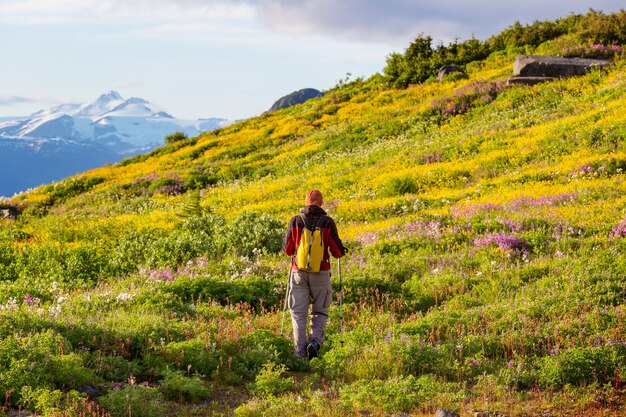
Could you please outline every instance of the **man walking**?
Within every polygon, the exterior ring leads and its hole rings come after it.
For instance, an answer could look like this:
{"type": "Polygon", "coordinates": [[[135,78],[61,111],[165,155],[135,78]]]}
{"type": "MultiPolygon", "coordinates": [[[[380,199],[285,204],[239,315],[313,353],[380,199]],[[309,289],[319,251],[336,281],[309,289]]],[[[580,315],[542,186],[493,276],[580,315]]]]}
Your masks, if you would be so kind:
{"type": "Polygon", "coordinates": [[[293,217],[290,221],[283,242],[283,249],[286,255],[293,257],[290,271],[288,304],[291,313],[296,356],[302,358],[308,357],[309,360],[317,356],[319,350],[325,339],[325,329],[328,316],[328,308],[332,300],[332,293],[330,275],[330,254],[336,258],[340,258],[347,252],[339,237],[336,226],[333,220],[321,207],[323,203],[323,196],[319,190],[311,190],[306,193],[305,206],[301,214],[293,217]],[[313,246],[315,230],[319,230],[317,239],[321,239],[322,250],[321,255],[321,261],[311,254],[311,247],[305,248],[309,255],[307,262],[299,261],[298,249],[302,253],[300,246],[313,246]],[[309,304],[312,302],[310,335],[307,342],[306,329],[309,304]],[[306,232],[307,239],[301,239],[306,232]],[[304,231],[307,227],[311,232],[304,231]]]}

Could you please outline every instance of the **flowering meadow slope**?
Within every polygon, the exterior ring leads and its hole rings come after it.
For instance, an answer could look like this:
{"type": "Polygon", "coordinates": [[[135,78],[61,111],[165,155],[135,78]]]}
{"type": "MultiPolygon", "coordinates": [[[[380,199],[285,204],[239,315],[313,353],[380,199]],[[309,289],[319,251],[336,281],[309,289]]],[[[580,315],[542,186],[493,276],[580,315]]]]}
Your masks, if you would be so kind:
{"type": "Polygon", "coordinates": [[[505,87],[515,54],[499,53],[468,66],[468,75],[397,90],[385,88],[380,77],[341,83],[322,98],[241,122],[198,137],[177,141],[152,152],[5,200],[0,205],[18,211],[17,219],[0,219],[0,392],[5,392],[4,412],[20,407],[46,415],[271,415],[430,415],[439,406],[467,415],[474,411],[496,411],[512,415],[618,415],[624,404],[623,381],[626,376],[626,148],[626,66],[619,56],[608,70],[530,87],[505,87]],[[319,188],[350,252],[342,262],[344,295],[342,335],[337,302],[331,309],[329,336],[319,358],[304,364],[292,357],[290,337],[280,334],[288,260],[280,254],[280,238],[288,220],[301,207],[306,189],[319,188]]]}

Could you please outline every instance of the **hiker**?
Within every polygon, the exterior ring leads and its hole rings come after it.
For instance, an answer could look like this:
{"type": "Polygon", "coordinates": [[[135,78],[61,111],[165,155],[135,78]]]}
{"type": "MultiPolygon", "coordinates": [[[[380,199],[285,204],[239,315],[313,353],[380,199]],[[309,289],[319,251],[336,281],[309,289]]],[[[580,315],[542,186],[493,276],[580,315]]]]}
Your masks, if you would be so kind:
{"type": "Polygon", "coordinates": [[[339,238],[336,226],[332,218],[321,208],[323,201],[322,193],[317,190],[311,190],[306,193],[305,206],[300,215],[294,216],[290,221],[283,242],[283,249],[286,255],[293,257],[290,272],[288,292],[288,303],[292,319],[295,353],[297,357],[311,359],[317,356],[325,338],[325,329],[328,316],[328,308],[332,300],[330,265],[330,254],[336,258],[342,257],[347,251],[339,238]],[[311,253],[310,246],[306,251],[310,256],[302,253],[304,248],[314,241],[315,232],[305,233],[305,226],[310,230],[319,230],[318,235],[320,251],[318,255],[311,253]],[[309,310],[309,303],[312,303],[311,316],[311,326],[308,342],[306,335],[307,318],[309,310]],[[310,242],[302,239],[303,234],[311,238],[310,242]]]}

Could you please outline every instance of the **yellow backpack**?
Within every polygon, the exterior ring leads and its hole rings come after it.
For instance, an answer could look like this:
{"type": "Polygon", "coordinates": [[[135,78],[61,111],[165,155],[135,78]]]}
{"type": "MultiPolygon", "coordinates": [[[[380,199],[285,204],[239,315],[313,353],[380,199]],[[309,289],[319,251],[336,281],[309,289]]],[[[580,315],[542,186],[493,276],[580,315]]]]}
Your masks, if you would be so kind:
{"type": "Polygon", "coordinates": [[[298,269],[309,272],[319,272],[323,258],[324,253],[324,249],[321,230],[318,225],[322,219],[320,218],[315,226],[311,226],[308,222],[306,217],[304,214],[300,214],[305,226],[302,231],[301,237],[296,256],[298,269]]]}

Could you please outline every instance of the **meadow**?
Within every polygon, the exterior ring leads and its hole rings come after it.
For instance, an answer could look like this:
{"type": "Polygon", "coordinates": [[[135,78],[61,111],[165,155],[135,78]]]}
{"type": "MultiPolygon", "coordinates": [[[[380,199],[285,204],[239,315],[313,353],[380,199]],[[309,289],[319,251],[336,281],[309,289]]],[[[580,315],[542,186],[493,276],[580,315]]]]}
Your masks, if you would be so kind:
{"type": "MultiPolygon", "coordinates": [[[[156,150],[0,201],[0,207],[17,210],[17,219],[0,219],[0,393],[4,393],[0,415],[91,416],[428,416],[440,406],[466,416],[479,412],[512,416],[624,416],[626,367],[626,111],[626,65],[620,44],[595,40],[626,20],[623,13],[607,16],[590,11],[586,16],[511,28],[482,45],[462,44],[485,55],[469,54],[464,74],[399,86],[390,80],[401,57],[390,58],[388,72],[365,79],[344,79],[322,97],[278,112],[266,114],[194,138],[174,137],[156,150]],[[343,297],[341,333],[336,267],[333,263],[334,302],[321,356],[308,362],[295,359],[288,330],[280,334],[289,258],[281,254],[281,239],[289,219],[303,206],[306,189],[319,188],[327,198],[324,207],[335,220],[349,253],[342,261],[343,297]],[[505,86],[516,55],[523,53],[572,55],[572,51],[609,55],[614,61],[608,69],[532,86],[505,86]]],[[[451,51],[434,48],[433,63],[451,51]]]]}

